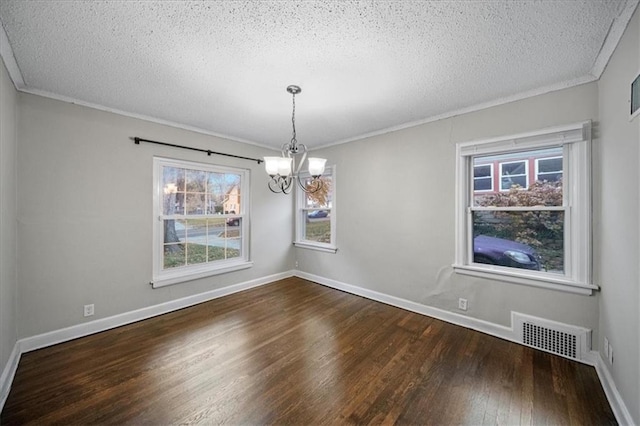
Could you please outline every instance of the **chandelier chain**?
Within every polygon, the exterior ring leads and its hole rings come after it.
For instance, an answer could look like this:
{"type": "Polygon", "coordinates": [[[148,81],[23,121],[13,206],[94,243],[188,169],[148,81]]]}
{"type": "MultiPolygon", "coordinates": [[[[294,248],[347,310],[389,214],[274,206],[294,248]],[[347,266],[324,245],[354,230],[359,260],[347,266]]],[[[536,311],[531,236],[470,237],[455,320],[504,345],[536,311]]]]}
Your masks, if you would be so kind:
{"type": "Polygon", "coordinates": [[[292,137],[291,141],[294,148],[295,148],[295,144],[297,143],[296,135],[295,118],[295,106],[296,108],[295,101],[295,93],[293,93],[292,96],[292,106],[293,104],[292,113],[292,128],[293,130],[292,137]]]}

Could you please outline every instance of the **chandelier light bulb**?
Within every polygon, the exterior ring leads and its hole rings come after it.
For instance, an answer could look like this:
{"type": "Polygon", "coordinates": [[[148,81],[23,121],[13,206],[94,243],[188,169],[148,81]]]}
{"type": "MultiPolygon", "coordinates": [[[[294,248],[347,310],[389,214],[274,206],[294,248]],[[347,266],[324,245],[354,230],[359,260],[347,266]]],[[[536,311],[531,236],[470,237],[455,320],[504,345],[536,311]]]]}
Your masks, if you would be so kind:
{"type": "Polygon", "coordinates": [[[279,161],[281,157],[277,157],[272,156],[268,157],[264,157],[266,173],[270,176],[274,176],[279,173],[278,172],[279,165],[279,161]]]}
{"type": "Polygon", "coordinates": [[[281,158],[278,158],[278,174],[281,176],[287,176],[291,174],[292,168],[292,158],[283,157],[279,157],[281,158]]]}
{"type": "Polygon", "coordinates": [[[308,158],[308,168],[309,174],[313,177],[317,177],[321,176],[324,172],[325,167],[326,159],[320,158],[308,158]]]}

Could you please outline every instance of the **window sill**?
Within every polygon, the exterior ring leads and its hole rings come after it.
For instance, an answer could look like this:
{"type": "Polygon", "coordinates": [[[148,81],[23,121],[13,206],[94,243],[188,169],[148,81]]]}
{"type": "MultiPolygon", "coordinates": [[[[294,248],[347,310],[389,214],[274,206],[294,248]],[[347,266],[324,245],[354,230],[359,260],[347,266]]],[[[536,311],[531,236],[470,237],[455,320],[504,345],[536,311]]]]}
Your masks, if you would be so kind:
{"type": "Polygon", "coordinates": [[[314,250],[318,251],[331,253],[335,254],[337,252],[338,248],[334,246],[326,244],[315,244],[308,242],[293,242],[294,246],[301,248],[314,250]]]}
{"type": "Polygon", "coordinates": [[[482,267],[470,265],[464,265],[454,264],[453,267],[456,273],[518,284],[561,291],[576,294],[591,295],[593,291],[599,289],[597,285],[583,283],[575,281],[562,277],[554,278],[547,275],[541,276],[531,273],[517,271],[505,270],[499,267],[482,267]]]}
{"type": "Polygon", "coordinates": [[[150,283],[154,289],[162,287],[203,278],[250,268],[253,266],[253,262],[247,261],[241,261],[243,262],[238,262],[214,269],[191,271],[172,271],[172,273],[156,278],[150,283]]]}

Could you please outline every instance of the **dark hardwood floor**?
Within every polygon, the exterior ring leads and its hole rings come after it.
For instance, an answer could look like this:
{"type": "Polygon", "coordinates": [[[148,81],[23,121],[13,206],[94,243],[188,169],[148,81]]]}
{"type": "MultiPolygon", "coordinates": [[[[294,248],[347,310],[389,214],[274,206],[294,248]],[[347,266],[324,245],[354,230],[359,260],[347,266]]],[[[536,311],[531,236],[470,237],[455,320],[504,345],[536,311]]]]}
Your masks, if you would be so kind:
{"type": "Polygon", "coordinates": [[[140,322],[22,355],[10,394],[1,416],[1,424],[176,424],[181,423],[226,424],[504,424],[508,425],[527,424],[616,424],[594,369],[588,366],[430,318],[294,278],[288,279],[140,322]]]}

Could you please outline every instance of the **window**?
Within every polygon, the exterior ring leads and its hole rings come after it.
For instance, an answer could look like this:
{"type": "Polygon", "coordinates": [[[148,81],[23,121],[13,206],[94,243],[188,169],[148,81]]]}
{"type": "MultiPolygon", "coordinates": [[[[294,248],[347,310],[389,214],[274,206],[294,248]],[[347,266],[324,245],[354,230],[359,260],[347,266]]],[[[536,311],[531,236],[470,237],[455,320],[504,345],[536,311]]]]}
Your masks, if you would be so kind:
{"type": "Polygon", "coordinates": [[[527,173],[527,162],[523,160],[524,161],[504,162],[500,163],[500,191],[507,191],[516,186],[523,188],[527,188],[528,184],[527,173]]]}
{"type": "Polygon", "coordinates": [[[454,266],[456,272],[517,283],[587,294],[598,287],[591,283],[590,218],[590,121],[526,134],[462,143],[457,146],[457,173],[456,260],[454,266]],[[500,191],[492,192],[477,183],[479,177],[486,178],[487,164],[497,164],[500,191]]]}
{"type": "Polygon", "coordinates": [[[562,166],[563,160],[561,156],[560,157],[542,158],[536,160],[536,180],[539,181],[557,182],[562,180],[563,164],[562,166]]]}
{"type": "Polygon", "coordinates": [[[474,165],[474,191],[493,191],[493,164],[482,164],[480,165],[474,165]]]}
{"type": "Polygon", "coordinates": [[[247,239],[248,229],[248,193],[249,171],[242,169],[236,169],[186,161],[154,158],[154,180],[155,184],[154,209],[154,247],[153,288],[250,267],[247,239]]]}
{"type": "MultiPolygon", "coordinates": [[[[321,250],[335,253],[337,250],[335,240],[336,209],[335,204],[335,167],[326,168],[322,177],[323,185],[321,189],[313,193],[306,193],[297,187],[296,200],[296,239],[294,244],[299,247],[321,250]]],[[[307,184],[312,180],[309,176],[301,175],[303,183],[307,184]]]]}

